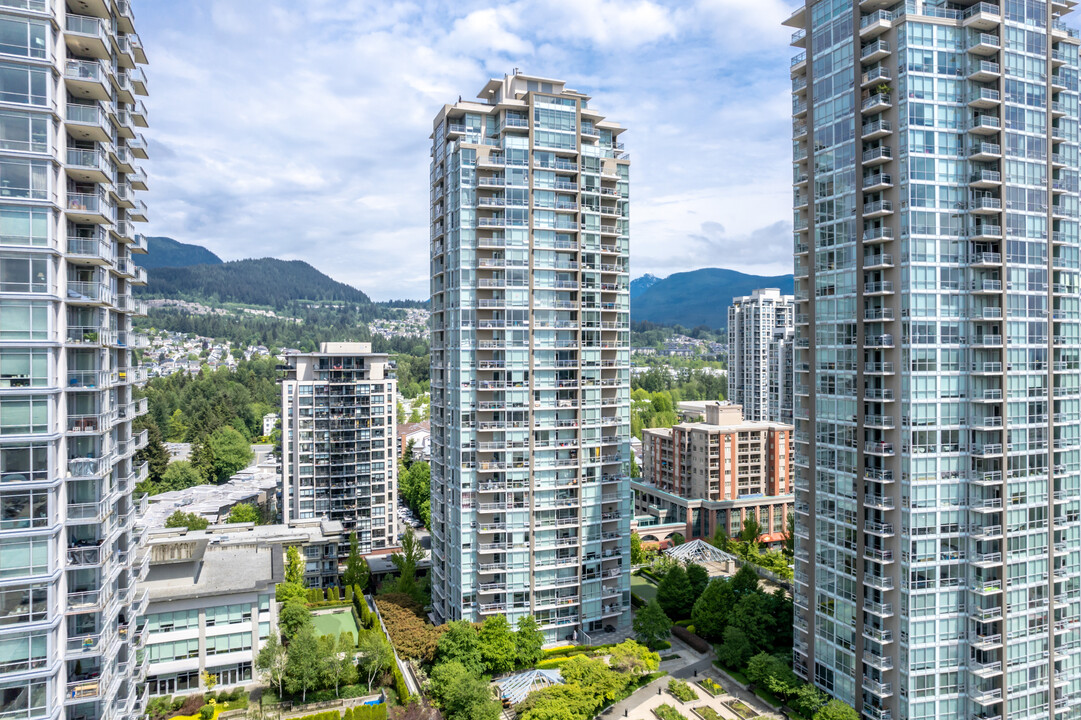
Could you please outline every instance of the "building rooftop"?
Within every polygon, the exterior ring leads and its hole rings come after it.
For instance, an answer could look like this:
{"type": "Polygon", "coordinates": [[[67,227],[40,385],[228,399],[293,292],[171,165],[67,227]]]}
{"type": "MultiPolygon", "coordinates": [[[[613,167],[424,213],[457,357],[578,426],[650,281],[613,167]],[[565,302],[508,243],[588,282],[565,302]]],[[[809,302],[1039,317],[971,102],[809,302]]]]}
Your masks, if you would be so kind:
{"type": "Polygon", "coordinates": [[[284,562],[281,544],[230,546],[216,544],[204,537],[198,537],[176,536],[153,539],[150,544],[151,561],[147,577],[139,586],[149,589],[150,601],[173,600],[234,593],[265,591],[284,579],[284,562]]]}
{"type": "Polygon", "coordinates": [[[216,523],[222,514],[237,504],[248,502],[265,502],[268,495],[277,494],[280,481],[280,473],[270,461],[259,465],[254,465],[234,475],[227,483],[220,485],[201,485],[151,496],[148,508],[143,517],[136,522],[138,527],[163,528],[167,518],[177,510],[198,515],[216,523]]]}

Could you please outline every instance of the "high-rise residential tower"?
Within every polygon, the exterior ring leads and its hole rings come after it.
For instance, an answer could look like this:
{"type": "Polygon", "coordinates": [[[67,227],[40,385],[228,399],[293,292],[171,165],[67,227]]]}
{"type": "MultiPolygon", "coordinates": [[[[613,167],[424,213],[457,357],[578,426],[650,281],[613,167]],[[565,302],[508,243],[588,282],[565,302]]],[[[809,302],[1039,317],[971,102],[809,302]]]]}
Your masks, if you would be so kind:
{"type": "Polygon", "coordinates": [[[1074,719],[1081,708],[1081,331],[1079,324],[1078,38],[1060,19],[1075,3],[1071,0],[932,1],[821,0],[799,8],[787,22],[801,51],[792,61],[796,292],[796,671],[871,718],[1074,719]]]}
{"type": "Polygon", "coordinates": [[[437,620],[480,620],[489,615],[536,616],[549,641],[578,637],[629,624],[630,433],[629,398],[628,158],[619,139],[623,129],[594,110],[586,96],[558,81],[516,73],[485,85],[477,99],[444,106],[434,119],[431,172],[432,420],[432,599],[437,620]]]}
{"type": "Polygon", "coordinates": [[[794,376],[792,362],[792,344],[794,336],[794,301],[792,295],[782,295],[777,288],[755,289],[750,296],[735,297],[728,309],[728,384],[731,401],[742,406],[745,418],[752,422],[792,423],[792,404],[794,376]]]}
{"type": "MultiPolygon", "coordinates": [[[[359,552],[366,553],[392,547],[396,542],[395,526],[397,502],[396,382],[388,367],[388,355],[372,352],[371,343],[322,343],[319,352],[287,355],[288,370],[283,381],[282,431],[283,521],[324,517],[341,522],[346,532],[356,532],[359,552]]],[[[339,550],[342,561],[346,558],[350,546],[344,543],[339,550]]]]}
{"type": "Polygon", "coordinates": [[[134,486],[148,471],[134,456],[147,442],[147,432],[133,429],[133,419],[147,411],[146,401],[136,397],[135,384],[145,379],[132,350],[149,344],[132,331],[132,315],[145,314],[145,304],[132,298],[133,286],[146,283],[146,273],[132,263],[132,254],[146,251],[145,239],[134,234],[132,222],[146,221],[146,207],[133,193],[147,186],[136,159],[146,159],[147,145],[136,129],[147,125],[147,112],[137,97],[146,94],[146,80],[138,65],[146,62],[128,1],[7,0],[0,3],[0,717],[25,719],[138,718],[145,704],[145,668],[138,620],[148,601],[136,584],[147,569],[137,558],[134,486]]]}

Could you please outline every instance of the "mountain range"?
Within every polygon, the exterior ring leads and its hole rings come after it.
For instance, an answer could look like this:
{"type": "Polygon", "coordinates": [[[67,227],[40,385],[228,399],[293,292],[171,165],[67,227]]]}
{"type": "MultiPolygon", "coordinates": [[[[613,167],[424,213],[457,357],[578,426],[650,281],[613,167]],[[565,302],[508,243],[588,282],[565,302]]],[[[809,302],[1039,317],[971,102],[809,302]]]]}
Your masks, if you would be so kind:
{"type": "Polygon", "coordinates": [[[631,317],[633,322],[647,321],[665,325],[679,324],[686,328],[704,325],[714,329],[727,327],[727,309],[733,298],[751,294],[753,290],[761,288],[779,288],[783,294],[792,294],[794,286],[794,275],[768,276],[751,275],[720,268],[705,268],[692,271],[676,273],[662,279],[652,275],[644,275],[631,282],[631,317]]]}
{"type": "MultiPolygon", "coordinates": [[[[272,258],[249,259],[225,262],[207,248],[166,237],[149,237],[147,255],[135,256],[136,263],[147,269],[149,284],[141,293],[153,297],[164,297],[218,303],[237,303],[280,308],[298,300],[339,301],[366,306],[374,304],[362,290],[334,280],[304,261],[288,261],[272,258]]],[[[646,321],[666,325],[678,324],[688,328],[705,325],[711,328],[724,328],[727,323],[727,308],[733,297],[748,295],[756,288],[775,287],[786,293],[793,293],[793,275],[757,276],[719,268],[705,268],[671,275],[663,278],[648,273],[635,279],[630,284],[632,322],[646,321]]],[[[399,304],[421,306],[420,302],[399,304]]]]}

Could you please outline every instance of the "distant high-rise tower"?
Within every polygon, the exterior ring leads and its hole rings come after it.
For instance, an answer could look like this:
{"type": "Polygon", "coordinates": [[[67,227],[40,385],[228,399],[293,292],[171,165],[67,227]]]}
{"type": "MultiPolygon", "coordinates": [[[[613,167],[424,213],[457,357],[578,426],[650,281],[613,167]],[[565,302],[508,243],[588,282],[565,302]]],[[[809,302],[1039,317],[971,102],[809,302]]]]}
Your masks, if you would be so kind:
{"type": "Polygon", "coordinates": [[[794,301],[792,295],[783,295],[776,288],[753,290],[752,295],[734,298],[728,310],[728,387],[731,401],[742,406],[745,419],[752,422],[773,422],[791,424],[793,390],[792,345],[794,334],[794,301]]]}
{"type": "Polygon", "coordinates": [[[147,444],[147,430],[137,431],[132,422],[147,411],[147,400],[137,398],[136,384],[146,379],[133,350],[149,346],[146,338],[132,333],[132,316],[146,313],[145,304],[132,298],[133,288],[146,282],[146,272],[133,264],[133,253],[146,253],[146,239],[135,234],[132,223],[146,221],[146,207],[133,191],[146,189],[146,177],[135,159],[146,159],[147,144],[136,128],[147,126],[147,113],[137,96],[146,95],[145,57],[128,1],[3,0],[0,4],[0,389],[0,717],[24,720],[133,719],[143,715],[146,666],[138,620],[148,599],[137,587],[147,568],[137,557],[135,483],[147,477],[147,465],[134,457],[147,444]]]}
{"type": "Polygon", "coordinates": [[[1081,311],[1079,304],[1078,36],[1060,22],[1074,0],[942,1],[823,0],[798,8],[787,22],[801,51],[792,61],[797,329],[795,670],[872,720],[930,718],[1058,720],[1081,717],[1081,311]]]}
{"type": "MultiPolygon", "coordinates": [[[[289,355],[287,375],[283,382],[282,433],[283,521],[324,517],[341,522],[347,532],[356,532],[360,552],[367,553],[396,545],[395,525],[397,502],[396,381],[388,370],[388,355],[372,352],[371,343],[323,342],[318,352],[289,355]]],[[[346,543],[339,549],[343,561],[350,549],[346,543]]]]}
{"type": "Polygon", "coordinates": [[[629,396],[628,158],[618,138],[623,129],[590,108],[587,96],[566,88],[564,82],[516,74],[488,82],[477,99],[444,106],[434,120],[431,179],[432,441],[432,602],[437,621],[534,614],[551,642],[629,624],[630,437],[629,396]]]}

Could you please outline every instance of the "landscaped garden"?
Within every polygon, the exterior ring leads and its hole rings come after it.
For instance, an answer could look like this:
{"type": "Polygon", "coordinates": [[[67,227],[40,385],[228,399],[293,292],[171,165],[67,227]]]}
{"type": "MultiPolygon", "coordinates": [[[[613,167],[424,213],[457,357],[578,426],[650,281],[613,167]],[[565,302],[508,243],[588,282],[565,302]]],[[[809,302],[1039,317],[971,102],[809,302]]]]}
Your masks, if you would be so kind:
{"type": "Polygon", "coordinates": [[[328,612],[316,613],[312,614],[313,630],[317,636],[329,635],[337,638],[343,633],[350,633],[354,638],[359,636],[359,630],[353,608],[346,607],[328,612]]]}

